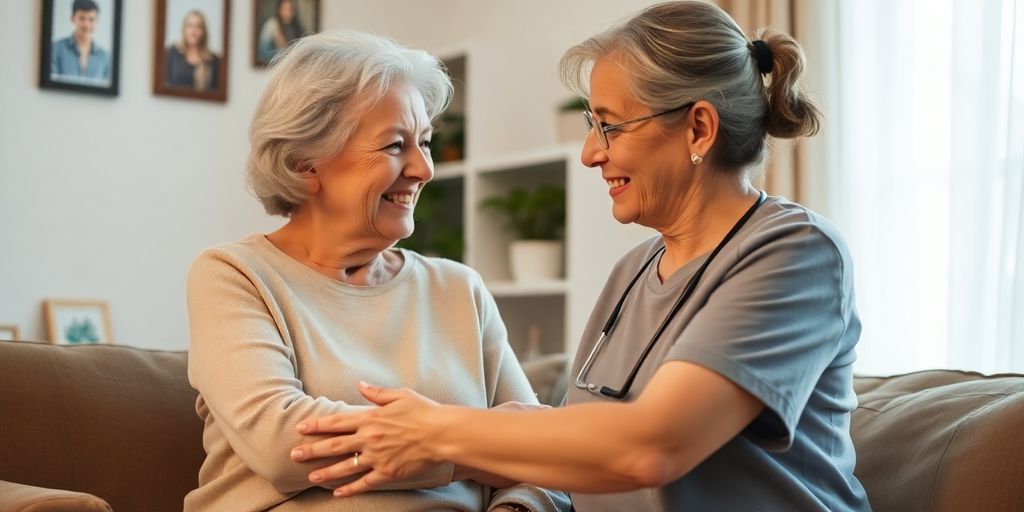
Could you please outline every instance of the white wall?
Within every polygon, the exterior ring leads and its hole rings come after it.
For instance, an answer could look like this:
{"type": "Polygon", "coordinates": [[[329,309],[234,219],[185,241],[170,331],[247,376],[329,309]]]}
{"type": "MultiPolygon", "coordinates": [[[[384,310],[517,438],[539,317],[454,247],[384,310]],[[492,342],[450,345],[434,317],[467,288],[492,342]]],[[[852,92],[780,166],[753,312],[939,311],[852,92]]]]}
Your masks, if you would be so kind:
{"type": "MultiPolygon", "coordinates": [[[[40,2],[11,2],[0,22],[0,47],[7,49],[0,94],[0,323],[19,323],[24,339],[44,339],[41,301],[45,298],[103,298],[111,303],[114,337],[120,343],[154,348],[179,349],[187,347],[187,319],[184,302],[184,280],[189,263],[205,246],[272,229],[282,221],[267,217],[245,190],[243,174],[248,120],[266,73],[251,67],[251,1],[232,1],[228,103],[223,104],[152,96],[153,2],[124,1],[120,96],[110,98],[37,88],[40,2]]],[[[322,28],[351,28],[373,31],[442,55],[469,52],[469,153],[475,157],[496,156],[554,143],[554,106],[567,97],[554,70],[563,49],[652,2],[603,0],[488,2],[449,0],[435,2],[323,0],[322,28]]]]}

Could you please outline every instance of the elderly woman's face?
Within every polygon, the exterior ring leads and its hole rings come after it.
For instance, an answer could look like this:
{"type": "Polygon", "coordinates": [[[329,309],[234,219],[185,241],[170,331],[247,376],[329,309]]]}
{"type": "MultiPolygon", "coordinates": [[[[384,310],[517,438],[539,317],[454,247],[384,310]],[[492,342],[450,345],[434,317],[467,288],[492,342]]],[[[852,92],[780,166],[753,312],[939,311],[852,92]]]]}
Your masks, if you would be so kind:
{"type": "Polygon", "coordinates": [[[317,166],[321,188],[312,200],[319,202],[319,208],[346,232],[357,237],[394,242],[410,236],[414,230],[413,209],[421,189],[433,176],[433,166],[428,147],[432,129],[421,94],[411,85],[397,84],[374,106],[363,114],[356,129],[340,153],[330,160],[317,166]]]}
{"type": "MultiPolygon", "coordinates": [[[[687,148],[684,135],[686,127],[682,120],[667,126],[656,120],[648,120],[625,126],[622,130],[608,133],[609,149],[602,149],[593,131],[588,136],[582,152],[582,162],[589,167],[600,167],[613,202],[612,213],[616,220],[622,223],[636,223],[657,229],[672,223],[681,207],[679,200],[692,177],[687,166],[687,148]]],[[[636,100],[629,89],[629,74],[613,55],[596,61],[591,74],[590,106],[596,119],[605,124],[615,124],[653,114],[650,109],[636,100]]]]}

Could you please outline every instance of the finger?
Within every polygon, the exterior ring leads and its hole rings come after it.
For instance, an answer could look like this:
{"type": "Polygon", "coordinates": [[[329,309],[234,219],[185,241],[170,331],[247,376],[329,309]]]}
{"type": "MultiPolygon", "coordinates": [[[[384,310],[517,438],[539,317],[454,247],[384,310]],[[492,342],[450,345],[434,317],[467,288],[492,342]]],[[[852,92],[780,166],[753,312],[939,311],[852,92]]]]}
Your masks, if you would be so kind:
{"type": "Polygon", "coordinates": [[[394,481],[396,479],[383,475],[374,469],[355,481],[334,490],[334,497],[347,497],[360,494],[374,490],[387,483],[394,481]]]}
{"type": "Polygon", "coordinates": [[[292,460],[297,462],[314,459],[344,455],[361,451],[363,447],[361,442],[353,436],[349,435],[342,435],[300,445],[294,448],[290,453],[292,460]]]}
{"type": "Polygon", "coordinates": [[[365,472],[373,468],[362,454],[358,459],[358,464],[355,464],[357,460],[354,455],[341,461],[329,466],[311,472],[308,476],[309,482],[318,483],[335,480],[339,480],[356,474],[365,472]]]}
{"type": "Polygon", "coordinates": [[[319,417],[307,418],[296,425],[296,429],[302,434],[333,433],[345,434],[355,432],[362,421],[362,413],[359,412],[355,413],[340,413],[319,417]]]}
{"type": "Polygon", "coordinates": [[[408,390],[384,388],[376,386],[360,381],[358,385],[358,389],[365,398],[375,404],[380,406],[384,406],[409,394],[408,390]]]}

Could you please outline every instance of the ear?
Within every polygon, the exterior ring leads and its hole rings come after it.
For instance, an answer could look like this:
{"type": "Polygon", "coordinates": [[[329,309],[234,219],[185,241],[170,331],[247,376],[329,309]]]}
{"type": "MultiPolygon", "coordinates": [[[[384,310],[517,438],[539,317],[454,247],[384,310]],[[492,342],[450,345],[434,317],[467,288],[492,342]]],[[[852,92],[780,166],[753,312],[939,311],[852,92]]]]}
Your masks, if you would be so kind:
{"type": "Polygon", "coordinates": [[[691,126],[686,132],[687,141],[691,153],[705,158],[710,151],[716,139],[719,126],[719,118],[716,107],[708,102],[700,99],[691,108],[687,116],[691,119],[691,126]]]}
{"type": "Polygon", "coordinates": [[[296,172],[301,180],[303,181],[306,191],[309,195],[313,195],[319,192],[321,187],[320,176],[315,166],[309,162],[298,165],[296,172]]]}

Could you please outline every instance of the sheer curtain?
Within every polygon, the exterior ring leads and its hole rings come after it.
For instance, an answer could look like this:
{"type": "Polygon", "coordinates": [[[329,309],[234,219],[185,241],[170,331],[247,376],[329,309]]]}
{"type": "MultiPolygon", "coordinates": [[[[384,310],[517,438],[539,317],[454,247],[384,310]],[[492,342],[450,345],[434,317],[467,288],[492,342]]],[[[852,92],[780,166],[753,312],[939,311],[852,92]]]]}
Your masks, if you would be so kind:
{"type": "Polygon", "coordinates": [[[987,372],[1024,371],[1024,89],[1024,0],[909,0],[897,2],[877,1],[838,2],[837,50],[838,104],[828,125],[839,134],[833,161],[838,163],[832,179],[830,213],[845,234],[854,257],[858,302],[864,325],[857,372],[877,375],[942,366],[987,372]]]}

